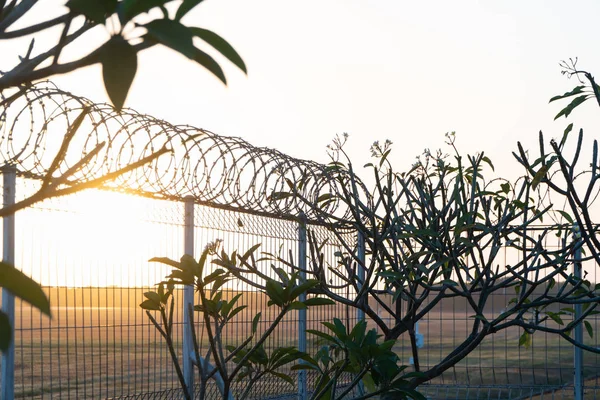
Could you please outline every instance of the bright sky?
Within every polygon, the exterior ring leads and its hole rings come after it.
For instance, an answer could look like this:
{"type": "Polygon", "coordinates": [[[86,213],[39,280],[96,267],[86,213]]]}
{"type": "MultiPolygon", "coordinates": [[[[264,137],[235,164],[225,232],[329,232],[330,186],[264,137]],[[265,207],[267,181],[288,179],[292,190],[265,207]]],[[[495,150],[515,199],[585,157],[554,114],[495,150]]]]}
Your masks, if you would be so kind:
{"type": "MultiPolygon", "coordinates": [[[[138,72],[126,105],[170,122],[194,125],[225,135],[242,137],[254,145],[271,147],[297,157],[327,162],[325,147],[337,133],[350,133],[349,151],[359,165],[369,158],[369,145],[375,140],[391,139],[395,145],[394,158],[401,168],[409,166],[423,149],[443,146],[444,132],[457,130],[459,147],[466,152],[486,151],[501,172],[516,169],[511,153],[520,139],[529,149],[535,146],[540,128],[550,137],[560,137],[567,121],[552,122],[561,105],[548,105],[548,98],[571,89],[577,82],[560,75],[559,60],[579,56],[579,68],[600,72],[600,54],[597,50],[597,17],[600,13],[600,3],[593,1],[485,1],[311,0],[300,2],[273,0],[206,0],[184,19],[185,23],[210,29],[225,37],[243,57],[250,71],[247,77],[225,59],[220,58],[230,84],[226,87],[197,65],[165,48],[153,48],[141,54],[138,72]]],[[[53,79],[63,88],[99,101],[106,101],[99,66],[53,79]]],[[[588,128],[588,139],[596,135],[600,114],[591,103],[575,113],[576,127],[588,128]]],[[[77,55],[89,50],[76,48],[77,55]]]]}
{"type": "MultiPolygon", "coordinates": [[[[168,49],[156,47],[141,53],[138,73],[125,105],[175,124],[189,124],[224,135],[241,137],[254,145],[274,148],[296,157],[326,162],[326,146],[337,133],[350,133],[349,152],[357,166],[368,162],[372,141],[390,139],[394,142],[393,162],[400,168],[407,168],[424,149],[444,147],[444,133],[457,130],[458,146],[465,152],[484,151],[493,160],[500,175],[514,176],[519,169],[511,154],[519,140],[535,151],[539,129],[551,137],[560,137],[568,121],[553,122],[553,117],[566,103],[548,105],[548,98],[572,89],[578,82],[560,75],[559,61],[579,56],[579,67],[600,74],[600,56],[597,39],[600,3],[593,1],[490,1],[310,0],[299,2],[276,0],[207,0],[185,18],[186,24],[211,29],[226,38],[243,57],[250,73],[246,76],[226,60],[218,57],[230,83],[226,87],[203,68],[168,49]]],[[[99,65],[53,79],[60,87],[99,102],[107,101],[99,65]]],[[[575,128],[587,129],[587,139],[597,138],[600,114],[592,101],[574,113],[575,128]]],[[[28,47],[27,42],[0,42],[0,69],[8,69],[28,47]]],[[[65,61],[85,54],[92,48],[89,44],[64,52],[65,61]]],[[[45,16],[62,13],[62,9],[46,0],[38,11],[45,16]]],[[[99,45],[108,35],[100,27],[90,39],[99,45]]],[[[36,45],[41,47],[52,35],[37,36],[36,45]]]]}

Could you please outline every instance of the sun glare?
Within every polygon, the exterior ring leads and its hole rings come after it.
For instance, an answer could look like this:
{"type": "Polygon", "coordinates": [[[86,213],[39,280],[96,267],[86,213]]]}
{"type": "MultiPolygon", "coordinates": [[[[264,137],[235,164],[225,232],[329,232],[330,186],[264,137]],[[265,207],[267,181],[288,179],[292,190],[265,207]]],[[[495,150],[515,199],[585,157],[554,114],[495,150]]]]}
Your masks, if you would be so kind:
{"type": "Polygon", "coordinates": [[[149,258],[157,256],[177,257],[180,252],[176,243],[178,235],[167,226],[153,221],[151,216],[152,208],[158,201],[120,193],[93,190],[89,190],[66,198],[42,203],[32,209],[25,210],[17,214],[17,265],[45,286],[64,286],[75,287],[98,286],[143,286],[152,285],[162,278],[161,271],[147,262],[149,258]]]}

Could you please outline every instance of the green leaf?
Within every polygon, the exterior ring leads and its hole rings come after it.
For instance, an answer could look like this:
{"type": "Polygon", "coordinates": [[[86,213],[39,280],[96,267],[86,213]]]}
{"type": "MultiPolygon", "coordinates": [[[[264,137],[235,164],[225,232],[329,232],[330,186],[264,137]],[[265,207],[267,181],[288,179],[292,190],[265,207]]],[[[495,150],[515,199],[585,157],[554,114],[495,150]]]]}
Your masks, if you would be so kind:
{"type": "Polygon", "coordinates": [[[225,303],[222,308],[222,314],[225,316],[227,316],[232,308],[242,295],[242,293],[238,293],[237,295],[232,298],[229,302],[225,302],[225,303]]]}
{"type": "Polygon", "coordinates": [[[160,43],[177,51],[190,59],[194,59],[196,49],[193,43],[193,36],[189,29],[178,21],[163,19],[157,19],[143,25],[147,30],[149,35],[160,43]]]}
{"type": "Polygon", "coordinates": [[[244,256],[238,256],[241,262],[241,264],[244,264],[248,259],[261,245],[260,243],[253,246],[247,251],[242,255],[244,256]]]}
{"type": "Polygon", "coordinates": [[[319,196],[318,195],[317,202],[319,203],[324,201],[329,200],[333,197],[331,193],[325,193],[319,196]]]}
{"type": "Polygon", "coordinates": [[[483,158],[482,156],[482,161],[486,162],[491,168],[494,172],[495,170],[494,166],[490,159],[486,156],[484,156],[483,158]]]}
{"type": "Polygon", "coordinates": [[[559,112],[554,118],[554,120],[555,120],[564,115],[566,117],[565,118],[569,116],[572,111],[578,106],[587,100],[587,99],[592,96],[587,95],[584,95],[577,97],[568,105],[559,112]]]}
{"type": "MultiPolygon", "coordinates": [[[[246,74],[247,74],[247,69],[245,64],[241,57],[227,41],[217,34],[209,30],[197,27],[190,27],[189,30],[196,36],[203,40],[214,48],[246,74]]],[[[182,7],[185,3],[185,0],[182,4],[182,7]]]]}
{"type": "Polygon", "coordinates": [[[154,20],[144,26],[148,31],[149,35],[160,43],[170,48],[195,61],[206,68],[221,80],[226,85],[226,78],[221,68],[213,58],[204,52],[196,48],[193,43],[193,35],[190,29],[177,21],[165,19],[154,20]]]}
{"type": "Polygon", "coordinates": [[[309,329],[305,331],[314,335],[322,338],[332,343],[338,343],[338,341],[332,336],[326,333],[320,331],[309,329]]]}
{"type": "Polygon", "coordinates": [[[584,321],[584,324],[588,334],[591,337],[589,338],[593,338],[593,329],[591,325],[588,321],[584,321]]]}
{"type": "Polygon", "coordinates": [[[545,178],[548,171],[552,164],[548,163],[541,167],[535,175],[532,181],[531,186],[532,190],[535,190],[541,181],[545,178]]]}
{"type": "Polygon", "coordinates": [[[84,15],[88,19],[97,23],[104,23],[107,17],[113,14],[116,10],[118,4],[118,0],[97,0],[93,1],[87,0],[69,0],[66,5],[72,13],[84,15]]]}
{"type": "Polygon", "coordinates": [[[306,306],[310,306],[329,305],[335,305],[335,303],[333,300],[325,298],[312,298],[305,300],[304,303],[306,306]]]}
{"type": "Polygon", "coordinates": [[[292,310],[298,310],[305,309],[308,307],[303,302],[297,301],[295,301],[291,303],[289,309],[292,310]]]}
{"type": "Polygon", "coordinates": [[[318,283],[318,281],[313,279],[310,279],[305,282],[293,288],[293,289],[290,294],[291,299],[290,300],[294,299],[303,293],[319,284],[318,283]]]}
{"type": "Polygon", "coordinates": [[[519,346],[524,346],[526,349],[530,347],[532,343],[532,338],[530,334],[526,332],[523,332],[519,339],[519,346]]]}
{"type": "Polygon", "coordinates": [[[273,280],[269,279],[265,286],[267,294],[274,304],[279,305],[277,306],[282,306],[284,302],[283,295],[284,290],[280,283],[273,280]]]}
{"type": "Polygon", "coordinates": [[[471,318],[472,318],[480,320],[487,323],[488,321],[486,317],[483,315],[480,314],[476,315],[472,315],[468,317],[471,318]]]}
{"type": "Polygon", "coordinates": [[[161,302],[161,297],[158,293],[149,291],[150,292],[145,292],[144,295],[146,298],[156,303],[160,304],[161,302]]]}
{"type": "Polygon", "coordinates": [[[454,286],[458,286],[458,283],[450,279],[445,279],[440,282],[440,283],[444,285],[454,286]]]}
{"type": "Polygon", "coordinates": [[[293,379],[289,376],[282,373],[277,372],[273,371],[269,371],[270,373],[271,374],[287,382],[291,385],[294,386],[295,384],[293,379]]]}
{"type": "Polygon", "coordinates": [[[120,111],[124,104],[137,70],[137,54],[134,48],[120,35],[115,35],[102,46],[100,57],[105,88],[110,99],[115,108],[120,111]]]}
{"type": "Polygon", "coordinates": [[[282,283],[287,285],[289,282],[290,278],[286,272],[280,267],[276,267],[273,265],[270,266],[277,275],[282,283]]]}
{"type": "Polygon", "coordinates": [[[546,312],[547,315],[554,321],[558,324],[560,325],[564,325],[564,323],[559,314],[551,312],[546,312]]]}
{"type": "Polygon", "coordinates": [[[179,21],[184,16],[195,7],[204,0],[184,0],[180,5],[177,11],[175,16],[175,20],[179,21]]]}
{"type": "Polygon", "coordinates": [[[155,301],[148,299],[144,301],[140,304],[140,306],[141,308],[147,310],[160,310],[160,304],[155,302],[155,301]]]}
{"type": "Polygon", "coordinates": [[[583,89],[586,87],[583,85],[576,87],[572,90],[561,95],[555,96],[550,99],[549,103],[554,101],[572,96],[578,94],[583,93],[583,89]]]}
{"type": "Polygon", "coordinates": [[[236,315],[243,310],[247,308],[247,306],[245,305],[241,306],[240,306],[231,311],[227,317],[228,322],[230,320],[236,315]]]}
{"type": "Polygon", "coordinates": [[[45,314],[51,317],[50,304],[46,295],[39,284],[29,277],[11,265],[5,262],[0,262],[0,287],[10,292],[15,296],[27,302],[45,314]]]}
{"type": "Polygon", "coordinates": [[[257,330],[258,324],[260,320],[261,316],[262,313],[260,312],[253,318],[252,325],[252,330],[253,334],[255,334],[257,330]]]}
{"type": "Polygon", "coordinates": [[[572,129],[573,127],[573,123],[570,123],[564,131],[563,136],[560,143],[559,148],[563,149],[562,148],[566,141],[568,135],[572,129]]]}
{"type": "Polygon", "coordinates": [[[557,210],[557,212],[571,224],[573,223],[573,219],[570,215],[570,214],[566,212],[561,210],[557,210]]]}
{"type": "Polygon", "coordinates": [[[178,269],[182,269],[180,263],[176,261],[166,257],[155,257],[148,260],[150,262],[157,262],[165,264],[178,269]]]}
{"type": "Polygon", "coordinates": [[[286,192],[274,192],[269,196],[267,198],[268,201],[282,200],[284,199],[292,196],[292,193],[286,192]]]}
{"type": "Polygon", "coordinates": [[[118,14],[121,25],[124,26],[127,22],[131,21],[134,17],[140,14],[145,13],[156,7],[161,7],[172,0],[124,0],[119,3],[118,8],[118,14]]]}
{"type": "Polygon", "coordinates": [[[317,371],[320,369],[316,366],[311,364],[307,364],[303,363],[301,364],[297,364],[291,367],[290,369],[293,370],[313,370],[317,371]]]}
{"type": "Polygon", "coordinates": [[[4,312],[0,311],[0,350],[4,351],[8,350],[9,347],[12,340],[13,335],[12,330],[8,316],[4,312]]]}
{"type": "Polygon", "coordinates": [[[192,59],[203,66],[221,80],[223,84],[227,84],[226,78],[222,69],[216,61],[209,55],[201,50],[195,48],[195,55],[192,59]]]}

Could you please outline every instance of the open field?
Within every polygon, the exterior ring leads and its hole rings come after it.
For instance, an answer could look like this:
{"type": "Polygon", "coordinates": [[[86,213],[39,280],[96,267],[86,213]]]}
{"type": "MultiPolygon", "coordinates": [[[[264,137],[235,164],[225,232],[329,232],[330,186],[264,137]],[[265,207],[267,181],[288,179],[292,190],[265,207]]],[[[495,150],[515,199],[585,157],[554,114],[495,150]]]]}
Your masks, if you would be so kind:
{"type": "MultiPolygon", "coordinates": [[[[25,305],[17,304],[16,363],[16,393],[18,398],[48,399],[53,398],[133,398],[127,396],[157,393],[151,398],[176,398],[177,380],[167,351],[161,338],[137,304],[142,301],[144,289],[111,288],[53,288],[48,290],[53,308],[53,319],[49,320],[25,305]]],[[[432,398],[471,399],[486,398],[525,398],[571,383],[573,376],[573,348],[565,342],[539,333],[534,336],[532,348],[526,349],[517,345],[520,332],[515,329],[495,334],[455,367],[450,369],[424,389],[432,398]]],[[[430,312],[429,319],[420,323],[419,330],[424,336],[424,347],[420,350],[421,365],[434,365],[466,338],[472,321],[464,305],[459,302],[448,302],[430,312]]],[[[262,329],[266,329],[269,319],[265,296],[253,292],[245,292],[239,303],[249,305],[227,330],[227,341],[237,343],[249,334],[249,322],[257,312],[263,311],[262,329]]],[[[355,312],[344,307],[329,306],[308,311],[308,328],[320,328],[320,322],[337,317],[354,323],[355,312]]],[[[296,313],[290,313],[273,335],[270,346],[294,345],[297,339],[296,313]]],[[[587,381],[590,386],[598,387],[596,376],[600,375],[600,358],[587,353],[584,358],[586,376],[595,379],[587,381]]],[[[289,384],[264,383],[256,394],[257,398],[294,390],[289,384]]],[[[410,355],[407,342],[400,340],[395,348],[401,359],[408,363],[410,355]]],[[[490,306],[490,313],[499,312],[508,299],[498,296],[490,306]]],[[[309,349],[318,345],[309,334],[309,349]]],[[[205,344],[207,338],[200,332],[200,341],[205,344]]],[[[532,397],[536,399],[553,398],[547,393],[542,397],[532,397]]],[[[178,324],[178,341],[182,326],[178,324]]],[[[563,396],[572,389],[561,390],[563,396]]]]}

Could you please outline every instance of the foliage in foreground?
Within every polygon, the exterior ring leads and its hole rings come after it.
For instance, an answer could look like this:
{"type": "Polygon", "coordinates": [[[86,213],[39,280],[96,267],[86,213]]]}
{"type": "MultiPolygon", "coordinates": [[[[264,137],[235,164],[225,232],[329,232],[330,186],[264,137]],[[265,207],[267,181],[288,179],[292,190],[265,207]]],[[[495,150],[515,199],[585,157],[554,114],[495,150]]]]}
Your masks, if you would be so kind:
{"type": "MultiPolygon", "coordinates": [[[[592,206],[598,195],[598,146],[594,140],[590,171],[578,167],[583,139],[581,130],[573,157],[568,158],[565,149],[573,123],[565,129],[561,142],[551,141],[549,153],[544,146],[544,137],[540,132],[540,155],[534,159],[518,144],[517,160],[525,169],[526,175],[515,181],[488,177],[494,165],[484,154],[464,157],[456,150],[454,133],[446,135],[452,154],[425,152],[408,172],[397,173],[390,162],[391,143],[375,143],[371,149],[376,161],[365,166],[371,171],[375,184],[372,192],[365,192],[360,178],[344,150],[345,137],[335,139],[329,171],[338,181],[339,192],[320,194],[315,202],[294,189],[308,183],[303,181],[290,185],[290,191],[271,198],[295,196],[318,213],[321,224],[330,228],[339,247],[335,265],[329,265],[324,255],[325,242],[309,229],[309,265],[305,271],[291,258],[269,256],[270,261],[292,272],[289,276],[276,267],[280,281],[273,281],[263,269],[256,267],[254,257],[222,254],[215,261],[221,268],[214,272],[230,279],[234,277],[268,294],[271,306],[294,308],[294,299],[282,298],[282,292],[295,285],[301,273],[306,273],[306,292],[328,298],[336,303],[362,310],[384,336],[381,344],[375,331],[366,332],[366,324],[361,322],[353,327],[344,326],[340,320],[322,323],[328,330],[309,332],[327,344],[314,355],[293,353],[294,370],[308,370],[320,376],[312,398],[340,398],[351,393],[345,388],[338,390],[338,381],[343,372],[351,373],[353,386],[363,391],[358,398],[381,396],[422,398],[415,390],[420,385],[437,377],[469,355],[487,336],[511,328],[521,329],[518,345],[528,347],[536,331],[554,334],[585,350],[600,352],[571,334],[576,326],[584,326],[590,337],[594,334],[589,319],[599,312],[600,286],[586,279],[586,272],[580,273],[582,260],[600,261],[600,249],[592,206]],[[423,365],[415,327],[432,309],[447,299],[464,301],[472,312],[470,327],[462,342],[434,365],[423,365]],[[404,337],[410,340],[414,369],[407,373],[392,350],[394,341],[404,337]],[[489,306],[494,293],[515,293],[500,312],[489,306]],[[356,231],[366,250],[362,255],[356,240],[349,240],[343,229],[356,231]],[[326,213],[332,201],[343,207],[344,213],[326,213]],[[513,251],[520,256],[514,261],[503,259],[504,248],[513,251]],[[567,208],[558,207],[562,199],[567,208]]],[[[596,99],[600,106],[600,88],[589,73],[577,70],[573,64],[568,74],[585,77],[586,82],[552,101],[579,95],[556,116],[567,116],[587,99],[596,99]]],[[[233,357],[237,370],[251,359],[268,359],[266,355],[249,356],[250,352],[233,357]]],[[[207,328],[211,322],[211,302],[196,308],[204,317],[207,328]]],[[[217,355],[219,350],[218,338],[209,351],[217,355]]],[[[255,373],[260,367],[247,364],[246,370],[255,373]]]]}
{"type": "MultiPolygon", "coordinates": [[[[375,323],[386,341],[406,337],[410,342],[416,375],[410,377],[408,387],[414,388],[439,376],[474,351],[485,338],[503,330],[517,328],[521,330],[519,345],[530,346],[533,334],[540,331],[558,336],[583,349],[600,352],[572,335],[574,327],[584,326],[591,337],[594,333],[589,319],[596,314],[600,295],[600,287],[574,271],[581,268],[575,253],[589,254],[586,259],[600,260],[600,248],[590,208],[598,194],[598,144],[594,144],[590,173],[577,172],[576,167],[582,147],[581,132],[573,157],[567,159],[564,148],[572,124],[565,130],[561,145],[551,141],[552,154],[546,153],[540,135],[540,157],[531,161],[519,143],[517,159],[525,168],[526,175],[515,181],[488,177],[495,166],[483,153],[465,157],[458,152],[453,133],[447,135],[450,154],[425,152],[408,172],[396,172],[391,162],[391,143],[375,143],[371,149],[376,161],[367,165],[375,183],[371,192],[365,193],[363,182],[344,150],[345,137],[337,138],[332,147],[329,169],[338,181],[338,193],[321,193],[316,201],[305,198],[294,188],[307,182],[290,185],[290,192],[284,195],[300,198],[306,206],[320,211],[320,223],[331,228],[339,247],[336,265],[327,264],[323,249],[326,243],[311,234],[308,277],[319,282],[312,290],[341,304],[361,310],[375,323]],[[432,365],[422,365],[415,327],[422,318],[447,299],[460,300],[466,303],[471,315],[468,332],[457,346],[432,365]],[[515,293],[500,312],[489,306],[495,293],[515,293]],[[359,253],[355,239],[349,239],[341,228],[352,229],[364,242],[366,258],[359,253]],[[567,210],[548,196],[549,191],[566,199],[567,210]],[[330,202],[336,202],[345,212],[327,213],[330,202]],[[506,260],[503,255],[505,248],[519,255],[517,260],[506,260]],[[573,183],[584,175],[589,177],[588,185],[582,187],[573,183]],[[339,293],[352,293],[349,297],[339,293]]],[[[589,80],[589,88],[579,87],[553,100],[584,93],[558,114],[568,116],[573,109],[587,99],[596,98],[600,104],[599,89],[590,74],[573,70],[573,74],[581,73],[589,80]]],[[[260,272],[242,267],[231,270],[239,278],[251,282],[260,272]]],[[[293,271],[299,271],[296,261],[282,258],[277,260],[293,271]]]]}
{"type": "Polygon", "coordinates": [[[246,332],[234,318],[248,306],[239,304],[242,292],[228,299],[224,288],[234,276],[231,271],[239,266],[259,270],[261,262],[271,262],[269,258],[255,258],[259,245],[254,246],[242,255],[234,252],[230,256],[223,250],[219,251],[219,241],[207,246],[198,261],[187,255],[183,256],[179,262],[166,258],[156,258],[151,260],[166,264],[173,268],[166,280],[158,284],[157,290],[144,293],[146,300],[140,305],[166,342],[182,388],[187,399],[191,398],[181,367],[182,361],[177,355],[173,343],[174,285],[192,285],[199,300],[198,304],[190,305],[187,311],[191,321],[184,329],[189,329],[194,343],[194,356],[199,384],[198,398],[205,398],[208,381],[213,378],[217,381],[224,399],[231,398],[234,383],[243,386],[236,394],[239,399],[247,398],[257,383],[266,376],[275,377],[294,386],[295,382],[289,375],[289,370],[309,370],[317,375],[317,385],[311,399],[341,399],[366,382],[371,392],[362,394],[361,398],[369,398],[384,392],[394,393],[399,398],[423,399],[422,395],[407,387],[408,374],[403,374],[404,367],[398,367],[398,357],[392,350],[394,341],[381,342],[374,329],[366,331],[366,323],[360,322],[351,330],[337,319],[332,323],[323,323],[331,332],[308,330],[322,341],[322,348],[313,356],[300,351],[295,346],[277,347],[268,352],[265,343],[290,311],[335,304],[332,300],[318,297],[305,298],[307,294],[318,285],[318,280],[300,280],[298,272],[287,274],[283,269],[272,266],[278,279],[267,278],[259,288],[269,299],[268,306],[276,310],[276,317],[265,326],[261,322],[262,313],[258,313],[253,319],[249,336],[242,339],[228,339],[224,332],[228,324],[234,324],[238,332],[246,332]],[[198,339],[200,327],[204,327],[209,345],[204,354],[198,339]],[[340,387],[343,373],[352,373],[356,378],[340,387]],[[200,325],[193,323],[195,314],[203,321],[200,325]],[[207,264],[213,264],[217,267],[208,271],[207,264]]]}
{"type": "MultiPolygon", "coordinates": [[[[130,0],[67,0],[65,14],[41,21],[31,22],[38,0],[0,0],[0,41],[31,37],[30,46],[20,55],[14,55],[18,62],[7,71],[0,71],[0,107],[9,107],[12,102],[24,94],[32,82],[73,71],[94,64],[101,64],[104,84],[109,97],[117,110],[121,110],[137,70],[137,53],[159,44],[170,48],[201,65],[226,85],[226,78],[220,65],[208,54],[194,45],[193,38],[199,38],[230,61],[245,73],[247,72],[244,61],[229,43],[219,35],[207,29],[187,26],[180,20],[203,0],[183,0],[172,14],[166,9],[176,3],[171,0],[148,1],[130,0]],[[86,55],[67,62],[59,62],[61,53],[74,42],[82,43],[87,32],[101,26],[111,34],[110,39],[86,55]],[[36,36],[47,34],[47,30],[62,25],[62,33],[55,43],[40,51],[35,46],[36,36]],[[150,18],[152,11],[159,11],[163,18],[150,18]],[[17,90],[5,96],[12,88],[17,90]]],[[[69,181],[69,177],[87,164],[107,143],[101,143],[81,160],[67,168],[65,173],[58,177],[54,174],[59,171],[73,137],[89,110],[85,108],[65,134],[59,151],[45,175],[41,189],[33,195],[12,205],[1,207],[0,218],[12,215],[17,211],[48,198],[70,194],[87,188],[98,187],[133,169],[146,165],[169,150],[163,148],[110,174],[105,174],[90,182],[74,183],[69,181]]],[[[7,263],[1,263],[0,268],[0,286],[50,316],[49,302],[40,286],[7,263]]],[[[0,350],[6,351],[12,338],[12,328],[6,313],[0,312],[0,350]]]]}
{"type": "Polygon", "coordinates": [[[220,65],[214,58],[194,44],[194,38],[198,38],[225,57],[241,70],[247,72],[244,61],[229,43],[215,32],[199,27],[188,26],[181,20],[202,0],[185,0],[174,8],[176,2],[172,0],[145,1],[135,0],[67,0],[64,14],[57,17],[31,23],[31,18],[38,0],[0,1],[0,41],[29,37],[55,27],[62,27],[62,33],[57,42],[40,51],[35,47],[36,43],[33,37],[28,48],[13,68],[0,74],[0,92],[7,88],[26,86],[32,82],[97,64],[101,65],[105,88],[116,109],[122,108],[136,73],[138,53],[156,45],[166,46],[205,68],[226,85],[226,78],[220,65]],[[110,39],[88,53],[68,62],[59,62],[61,53],[73,43],[83,44],[86,32],[101,27],[110,34],[110,39]],[[20,27],[11,30],[15,25],[20,27]]]}

